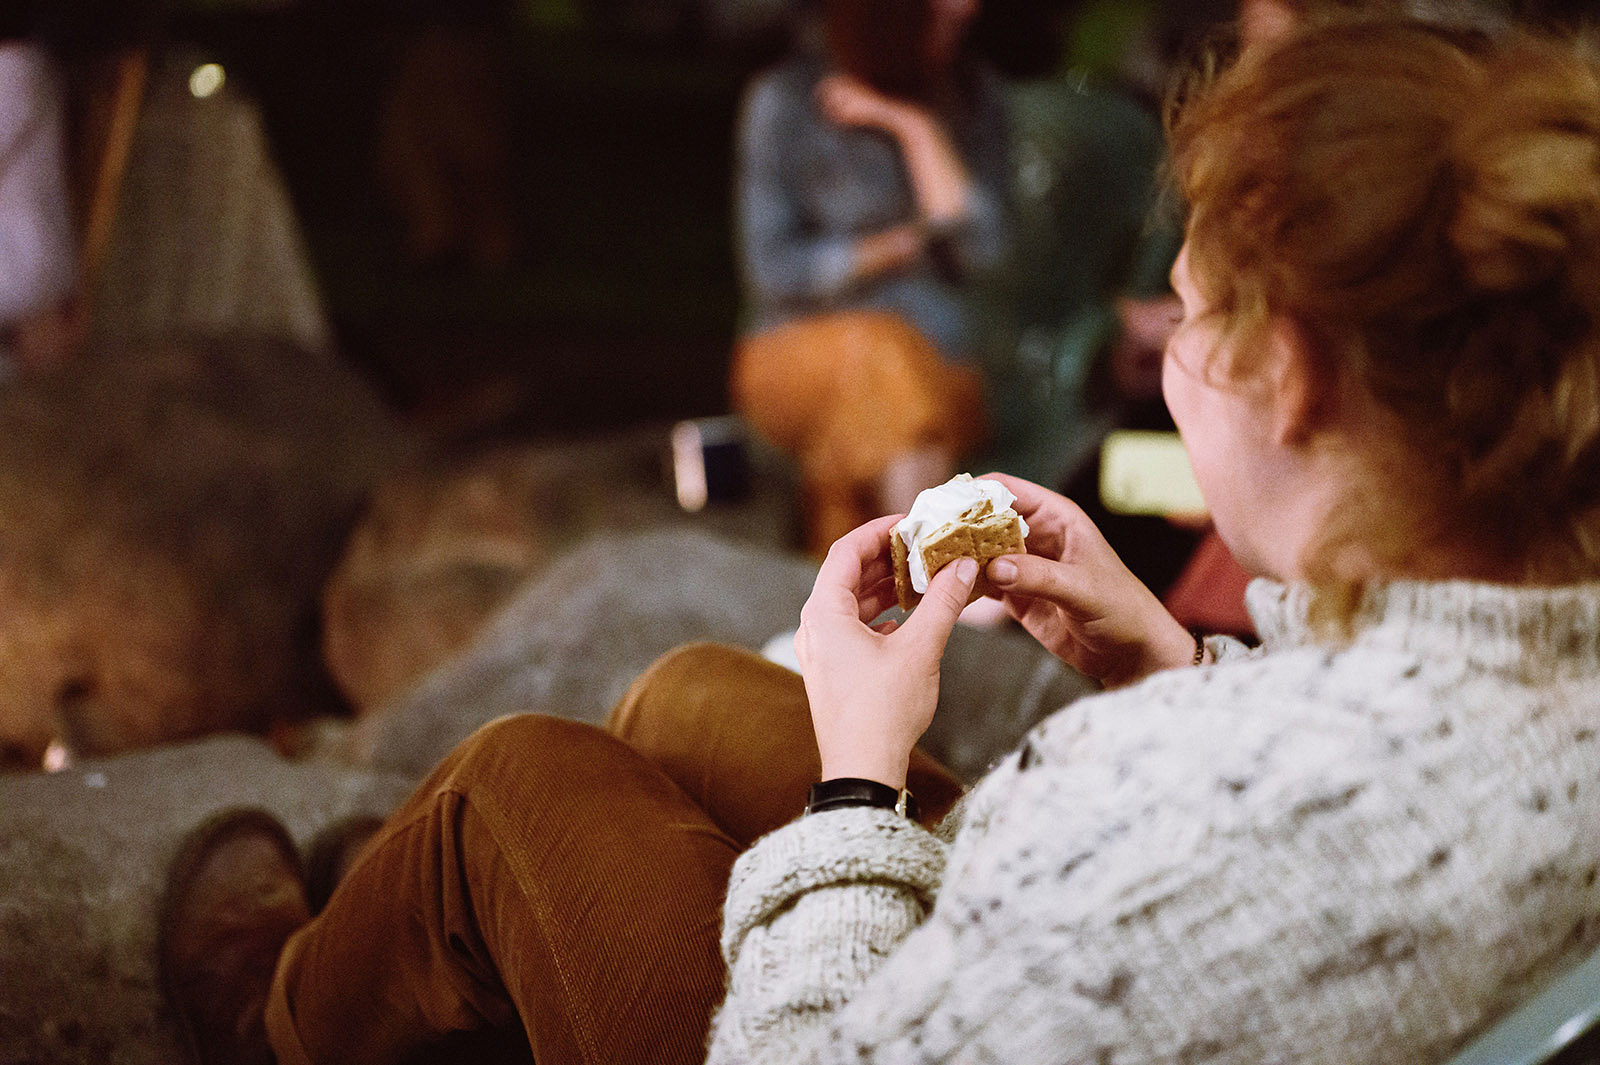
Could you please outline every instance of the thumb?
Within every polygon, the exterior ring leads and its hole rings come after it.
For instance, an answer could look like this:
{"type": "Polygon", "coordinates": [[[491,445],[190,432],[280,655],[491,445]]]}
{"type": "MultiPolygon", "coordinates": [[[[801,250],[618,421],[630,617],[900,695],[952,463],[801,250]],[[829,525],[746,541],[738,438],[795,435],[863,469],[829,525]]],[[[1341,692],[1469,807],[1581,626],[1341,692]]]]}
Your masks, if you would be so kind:
{"type": "Polygon", "coordinates": [[[1006,595],[1051,602],[1073,613],[1091,607],[1094,596],[1092,574],[1080,571],[1075,576],[1069,572],[1069,564],[1035,555],[1009,555],[993,560],[986,569],[986,575],[992,584],[1006,595]]]}
{"type": "Polygon", "coordinates": [[[978,574],[978,563],[970,558],[961,558],[941,569],[930,581],[927,592],[900,630],[919,642],[927,644],[937,655],[941,654],[958,617],[967,604],[978,574]]]}

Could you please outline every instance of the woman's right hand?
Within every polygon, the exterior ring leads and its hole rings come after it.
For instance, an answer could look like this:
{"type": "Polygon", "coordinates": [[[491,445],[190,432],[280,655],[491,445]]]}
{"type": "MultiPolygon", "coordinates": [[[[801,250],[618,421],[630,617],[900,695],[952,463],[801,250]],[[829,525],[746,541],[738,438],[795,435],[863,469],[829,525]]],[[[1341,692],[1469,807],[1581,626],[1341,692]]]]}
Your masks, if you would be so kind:
{"type": "Polygon", "coordinates": [[[1028,523],[1027,554],[1000,557],[989,564],[985,574],[1002,592],[1007,610],[1051,653],[1110,688],[1130,684],[1158,670],[1189,665],[1194,661],[1195,639],[1166,609],[1157,597],[1126,567],[1091,520],[1076,504],[1056,493],[1009,475],[995,473],[984,475],[1001,483],[1016,496],[1015,508],[1028,523]]]}
{"type": "Polygon", "coordinates": [[[839,126],[875,128],[897,136],[906,122],[922,117],[921,109],[910,103],[887,96],[859,79],[846,74],[833,74],[822,78],[816,89],[816,99],[825,117],[839,126]]]}

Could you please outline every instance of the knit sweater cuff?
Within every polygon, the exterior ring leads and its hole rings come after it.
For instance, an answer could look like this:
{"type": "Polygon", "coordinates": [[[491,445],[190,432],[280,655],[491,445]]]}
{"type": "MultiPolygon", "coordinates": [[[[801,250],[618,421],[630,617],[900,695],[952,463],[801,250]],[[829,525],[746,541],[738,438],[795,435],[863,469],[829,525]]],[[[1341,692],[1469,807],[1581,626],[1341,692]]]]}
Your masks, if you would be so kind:
{"type": "Polygon", "coordinates": [[[1210,652],[1212,661],[1216,663],[1227,662],[1249,658],[1254,654],[1253,650],[1237,638],[1223,635],[1205,636],[1204,642],[1206,649],[1210,652]]]}
{"type": "Polygon", "coordinates": [[[724,916],[722,950],[731,966],[746,934],[792,904],[795,897],[819,888],[856,883],[894,884],[913,894],[924,911],[930,909],[944,872],[946,846],[920,826],[889,810],[862,807],[841,809],[803,817],[759,840],[737,860],[731,875],[724,916]]]}

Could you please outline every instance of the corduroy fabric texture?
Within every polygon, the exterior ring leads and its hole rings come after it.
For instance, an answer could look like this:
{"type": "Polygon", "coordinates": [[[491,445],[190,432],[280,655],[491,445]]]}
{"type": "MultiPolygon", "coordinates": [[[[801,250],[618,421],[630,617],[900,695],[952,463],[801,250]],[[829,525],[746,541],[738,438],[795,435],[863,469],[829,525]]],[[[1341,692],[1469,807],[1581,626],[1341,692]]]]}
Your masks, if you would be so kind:
{"type": "Polygon", "coordinates": [[[716,948],[719,903],[737,847],[669,778],[627,745],[593,726],[529,714],[487,725],[453,753],[381,831],[320,916],[293,938],[280,960],[268,1012],[268,1030],[281,1063],[411,1061],[430,1048],[439,1059],[456,1034],[522,1027],[536,1062],[665,1065],[702,1060],[709,1013],[721,990],[724,972],[716,948]]]}
{"type": "MultiPolygon", "coordinates": [[[[798,815],[820,764],[801,677],[744,649],[695,643],[666,654],[643,673],[609,716],[605,729],[535,714],[509,717],[486,726],[457,748],[386,824],[317,920],[291,940],[278,966],[267,1023],[281,1062],[526,1061],[530,1048],[540,1065],[698,1062],[703,1058],[710,1013],[723,988],[723,970],[717,944],[724,887],[737,852],[798,815]]],[[[949,771],[918,751],[908,781],[925,796],[929,823],[957,800],[962,787],[949,771]]]]}

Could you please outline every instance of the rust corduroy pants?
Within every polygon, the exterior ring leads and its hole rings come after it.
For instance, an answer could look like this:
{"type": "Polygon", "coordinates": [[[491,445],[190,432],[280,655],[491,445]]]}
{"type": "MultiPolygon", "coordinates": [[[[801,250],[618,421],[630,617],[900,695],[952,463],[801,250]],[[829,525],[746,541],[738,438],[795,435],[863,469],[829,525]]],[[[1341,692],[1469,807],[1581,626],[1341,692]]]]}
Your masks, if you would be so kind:
{"type": "MultiPolygon", "coordinates": [[[[462,1060],[537,1061],[540,1065],[670,1065],[702,1061],[711,1012],[721,995],[724,973],[718,945],[722,902],[733,860],[752,840],[796,817],[821,768],[800,677],[743,650],[700,643],[667,654],[638,679],[602,729],[558,718],[522,714],[488,724],[452,752],[371,840],[322,913],[292,937],[279,960],[265,1019],[274,1049],[284,1065],[462,1060]]],[[[918,751],[909,780],[930,823],[949,809],[962,789],[948,772],[918,751]]]]}

